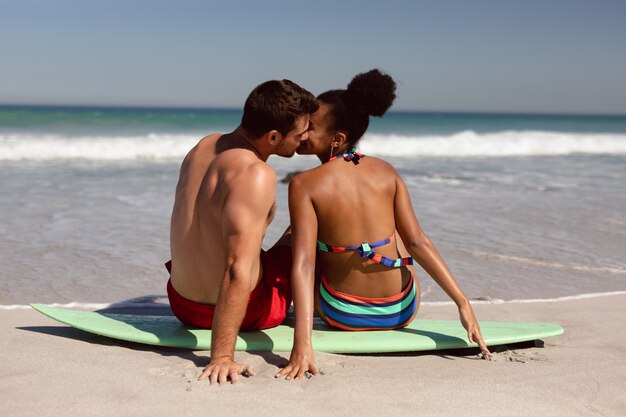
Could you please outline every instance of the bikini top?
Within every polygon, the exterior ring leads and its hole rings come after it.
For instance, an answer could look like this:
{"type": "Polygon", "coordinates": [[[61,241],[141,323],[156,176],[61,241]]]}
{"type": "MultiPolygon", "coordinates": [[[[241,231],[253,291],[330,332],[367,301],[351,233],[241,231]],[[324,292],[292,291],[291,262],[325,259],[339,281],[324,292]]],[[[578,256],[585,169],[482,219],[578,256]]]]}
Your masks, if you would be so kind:
{"type": "MultiPolygon", "coordinates": [[[[370,244],[366,242],[359,245],[351,246],[337,246],[329,245],[317,240],[317,249],[324,252],[339,253],[353,251],[357,251],[362,258],[368,258],[374,262],[390,267],[399,267],[407,265],[413,265],[413,258],[411,257],[392,259],[381,255],[375,252],[373,248],[383,246],[395,240],[395,233],[385,239],[370,244]]],[[[345,161],[352,162],[356,165],[359,163],[359,160],[366,156],[356,151],[356,147],[352,149],[341,155],[345,161]]],[[[331,157],[329,161],[336,159],[339,155],[331,157]]]]}
{"type": "Polygon", "coordinates": [[[413,258],[411,257],[392,259],[381,255],[375,252],[374,248],[385,245],[395,240],[395,234],[392,234],[391,236],[383,240],[372,243],[363,243],[359,245],[351,246],[337,246],[329,245],[317,240],[317,249],[324,252],[339,253],[353,251],[357,251],[362,258],[368,258],[376,263],[395,268],[407,265],[413,265],[413,258]]]}

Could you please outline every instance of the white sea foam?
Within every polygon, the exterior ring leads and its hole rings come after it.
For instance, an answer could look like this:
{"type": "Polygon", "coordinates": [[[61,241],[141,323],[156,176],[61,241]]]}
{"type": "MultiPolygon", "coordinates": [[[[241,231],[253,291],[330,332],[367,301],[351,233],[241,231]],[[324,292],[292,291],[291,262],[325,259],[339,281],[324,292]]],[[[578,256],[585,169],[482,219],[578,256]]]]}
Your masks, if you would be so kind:
{"type": "MultiPolygon", "coordinates": [[[[402,157],[478,157],[568,155],[580,153],[593,154],[626,154],[626,134],[578,133],[535,131],[504,131],[492,133],[477,133],[473,131],[464,131],[452,135],[430,136],[407,136],[388,134],[367,134],[361,144],[361,151],[372,155],[402,157]]],[[[183,134],[152,134],[129,136],[90,136],[68,137],[60,135],[27,133],[0,133],[0,161],[45,161],[69,159],[98,160],[156,160],[181,159],[197,143],[201,135],[183,134]]]]}
{"type": "Polygon", "coordinates": [[[189,150],[198,142],[199,136],[195,135],[157,134],[152,134],[133,136],[96,136],[66,137],[58,135],[16,134],[2,134],[0,138],[0,161],[18,161],[22,160],[39,161],[45,161],[71,159],[94,160],[158,160],[184,157],[189,150]]]}
{"type": "MultiPolygon", "coordinates": [[[[626,295],[626,291],[611,291],[613,292],[590,293],[581,294],[551,298],[539,299],[511,299],[513,300],[492,299],[482,300],[484,299],[470,300],[472,305],[479,304],[515,304],[534,303],[557,302],[572,301],[585,299],[596,298],[619,295],[626,295]]],[[[428,302],[429,301],[420,303],[423,305],[453,305],[453,301],[440,301],[428,302]]]]}
{"type": "Polygon", "coordinates": [[[592,154],[626,154],[626,134],[582,133],[549,132],[545,131],[505,131],[490,133],[479,133],[469,130],[445,136],[412,136],[367,134],[361,144],[361,148],[364,153],[383,156],[408,157],[416,156],[435,157],[484,157],[568,155],[581,153],[592,154]]]}
{"type": "MultiPolygon", "coordinates": [[[[169,307],[169,304],[155,303],[99,303],[77,302],[72,302],[68,303],[57,303],[45,304],[48,306],[58,308],[78,309],[97,310],[111,308],[160,308],[169,307]]],[[[30,305],[14,304],[12,305],[0,305],[0,310],[4,310],[27,309],[32,308],[30,305]]]]}
{"type": "Polygon", "coordinates": [[[481,258],[499,259],[505,261],[514,262],[560,269],[567,269],[587,272],[602,273],[621,274],[626,275],[626,269],[614,267],[598,266],[592,266],[576,264],[566,264],[557,262],[547,261],[538,259],[514,256],[482,252],[477,252],[474,256],[481,258]]]}
{"type": "MultiPolygon", "coordinates": [[[[75,301],[67,303],[56,303],[46,304],[47,306],[61,308],[87,309],[92,310],[97,310],[111,308],[134,308],[167,308],[169,305],[166,295],[148,295],[125,301],[113,303],[101,303],[79,302],[75,301]]],[[[15,304],[11,305],[0,305],[0,310],[26,309],[31,308],[30,304],[15,304]]]]}

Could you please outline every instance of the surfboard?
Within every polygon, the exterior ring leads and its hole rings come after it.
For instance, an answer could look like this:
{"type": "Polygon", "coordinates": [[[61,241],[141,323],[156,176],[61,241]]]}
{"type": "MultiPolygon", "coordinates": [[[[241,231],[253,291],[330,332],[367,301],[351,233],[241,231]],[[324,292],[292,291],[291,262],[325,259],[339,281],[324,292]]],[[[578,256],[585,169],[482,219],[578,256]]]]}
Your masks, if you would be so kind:
{"type": "MultiPolygon", "coordinates": [[[[476,347],[477,345],[468,341],[466,332],[458,320],[422,320],[416,319],[408,326],[399,330],[357,332],[334,330],[318,320],[314,325],[312,340],[314,350],[322,352],[343,353],[407,352],[476,347]]],[[[57,308],[39,304],[31,304],[33,308],[52,319],[83,331],[115,339],[151,345],[202,350],[208,350],[211,346],[211,330],[191,328],[182,324],[174,316],[140,315],[101,313],[57,308]]],[[[541,323],[480,322],[483,338],[488,346],[500,345],[534,340],[559,335],[565,331],[557,324],[541,323]]],[[[288,319],[287,323],[271,329],[251,332],[242,332],[238,335],[235,349],[239,351],[275,351],[290,352],[293,342],[293,328],[288,319]]]]}

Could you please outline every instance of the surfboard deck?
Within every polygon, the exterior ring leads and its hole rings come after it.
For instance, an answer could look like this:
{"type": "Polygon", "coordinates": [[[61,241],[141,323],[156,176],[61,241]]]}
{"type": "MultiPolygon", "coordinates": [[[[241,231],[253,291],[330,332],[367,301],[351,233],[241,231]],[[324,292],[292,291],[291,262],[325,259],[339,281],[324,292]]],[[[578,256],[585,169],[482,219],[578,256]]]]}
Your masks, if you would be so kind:
{"type": "MultiPolygon", "coordinates": [[[[353,332],[336,330],[327,326],[320,321],[315,323],[312,336],[314,351],[337,353],[407,352],[476,347],[477,345],[468,341],[466,332],[458,320],[422,320],[416,319],[408,326],[399,330],[353,332]]],[[[205,350],[211,348],[211,330],[195,329],[183,325],[174,316],[115,314],[92,312],[57,308],[39,304],[30,304],[34,309],[57,321],[87,332],[121,340],[159,346],[205,350]]],[[[534,340],[559,335],[565,331],[557,324],[541,323],[480,322],[483,338],[488,346],[500,345],[534,340]]],[[[293,327],[286,323],[275,328],[252,332],[243,332],[238,335],[235,349],[239,351],[275,351],[290,352],[293,344],[293,327]]]]}

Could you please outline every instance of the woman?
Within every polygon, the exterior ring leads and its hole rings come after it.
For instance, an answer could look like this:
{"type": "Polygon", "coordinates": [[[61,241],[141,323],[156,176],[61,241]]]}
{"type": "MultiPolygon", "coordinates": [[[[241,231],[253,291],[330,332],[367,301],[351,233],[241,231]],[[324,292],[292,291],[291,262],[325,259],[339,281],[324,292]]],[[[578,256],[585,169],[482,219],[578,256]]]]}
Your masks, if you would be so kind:
{"type": "Polygon", "coordinates": [[[478,343],[484,354],[490,355],[480,333],[480,329],[470,304],[438,252],[421,228],[414,214],[406,185],[391,165],[380,159],[358,153],[355,147],[367,129],[370,115],[381,117],[394,102],[396,85],[392,78],[376,69],[356,76],[345,90],[331,90],[318,96],[320,107],[310,118],[309,139],[301,144],[298,154],[316,154],[323,164],[294,177],[289,186],[289,205],[292,229],[293,252],[292,283],[296,318],[294,344],[288,365],[278,373],[276,377],[301,378],[307,372],[316,374],[311,338],[314,308],[327,324],[343,330],[393,329],[406,326],[416,314],[420,297],[419,286],[410,266],[413,258],[430,274],[458,306],[461,321],[468,333],[468,340],[478,343]],[[400,258],[398,247],[403,241],[411,258],[400,258]],[[396,241],[396,229],[401,240],[396,241]],[[316,281],[316,256],[318,277],[316,281]]]}

